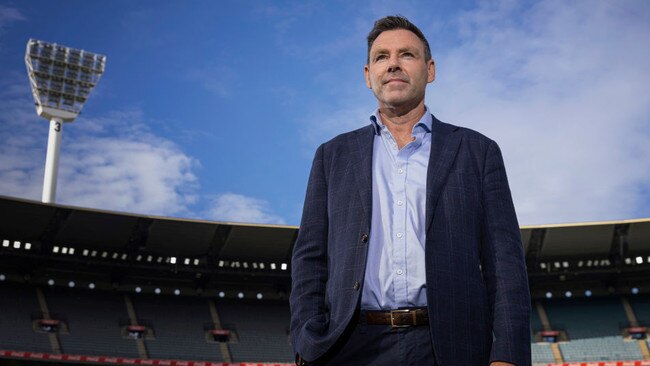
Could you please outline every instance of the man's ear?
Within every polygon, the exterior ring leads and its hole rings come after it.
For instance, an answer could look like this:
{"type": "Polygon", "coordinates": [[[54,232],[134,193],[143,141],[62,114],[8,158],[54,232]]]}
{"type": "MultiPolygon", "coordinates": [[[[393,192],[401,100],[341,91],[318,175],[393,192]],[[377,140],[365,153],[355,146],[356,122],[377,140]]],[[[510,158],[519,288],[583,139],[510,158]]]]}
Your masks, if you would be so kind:
{"type": "Polygon", "coordinates": [[[364,73],[366,84],[369,89],[372,89],[372,86],[370,81],[369,72],[369,65],[365,65],[364,69],[364,73]]]}
{"type": "Polygon", "coordinates": [[[430,59],[427,64],[428,68],[428,72],[427,83],[430,83],[434,81],[435,79],[435,63],[433,59],[430,59]]]}

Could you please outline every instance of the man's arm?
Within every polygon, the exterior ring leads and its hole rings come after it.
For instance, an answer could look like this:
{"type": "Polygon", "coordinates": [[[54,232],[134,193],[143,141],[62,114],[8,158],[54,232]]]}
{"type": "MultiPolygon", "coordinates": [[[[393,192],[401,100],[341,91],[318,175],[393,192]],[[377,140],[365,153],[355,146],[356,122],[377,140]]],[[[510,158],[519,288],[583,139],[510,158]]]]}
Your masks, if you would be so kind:
{"type": "Polygon", "coordinates": [[[326,329],[329,320],[326,316],[325,301],[326,284],[328,279],[327,252],[328,225],[327,188],[323,159],[323,144],[316,151],[311,171],[304,203],[302,219],[298,235],[293,249],[292,260],[292,290],[290,296],[291,318],[291,335],[295,351],[308,360],[313,360],[311,353],[316,352],[313,348],[313,337],[326,329]]]}
{"type": "Polygon", "coordinates": [[[504,362],[522,366],[531,365],[530,348],[530,296],[523,249],[518,225],[501,153],[497,144],[492,141],[487,149],[483,178],[483,194],[484,222],[482,244],[482,268],[489,295],[491,310],[493,317],[493,332],[494,338],[490,358],[491,362],[504,362]]]}

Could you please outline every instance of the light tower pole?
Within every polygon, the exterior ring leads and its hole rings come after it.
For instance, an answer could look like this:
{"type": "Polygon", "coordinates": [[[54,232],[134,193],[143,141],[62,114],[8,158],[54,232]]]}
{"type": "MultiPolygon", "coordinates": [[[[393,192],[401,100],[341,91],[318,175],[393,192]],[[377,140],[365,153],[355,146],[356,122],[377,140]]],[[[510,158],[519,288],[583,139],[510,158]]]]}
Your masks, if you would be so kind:
{"type": "Polygon", "coordinates": [[[79,114],[91,92],[98,82],[105,69],[106,56],[36,40],[30,39],[27,44],[25,59],[33,96],[35,101],[37,114],[42,117],[48,119],[50,123],[42,199],[43,203],[54,203],[56,193],[61,137],[64,123],[73,121],[79,114]]]}

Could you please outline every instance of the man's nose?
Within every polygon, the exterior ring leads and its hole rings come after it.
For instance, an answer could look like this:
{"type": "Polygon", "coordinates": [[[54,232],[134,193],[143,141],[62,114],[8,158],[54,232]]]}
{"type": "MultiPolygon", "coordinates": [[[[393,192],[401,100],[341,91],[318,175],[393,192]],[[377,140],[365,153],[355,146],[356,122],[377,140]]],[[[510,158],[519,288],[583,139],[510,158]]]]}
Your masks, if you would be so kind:
{"type": "Polygon", "coordinates": [[[397,57],[392,57],[389,59],[388,68],[387,72],[394,72],[400,70],[399,61],[397,57]]]}

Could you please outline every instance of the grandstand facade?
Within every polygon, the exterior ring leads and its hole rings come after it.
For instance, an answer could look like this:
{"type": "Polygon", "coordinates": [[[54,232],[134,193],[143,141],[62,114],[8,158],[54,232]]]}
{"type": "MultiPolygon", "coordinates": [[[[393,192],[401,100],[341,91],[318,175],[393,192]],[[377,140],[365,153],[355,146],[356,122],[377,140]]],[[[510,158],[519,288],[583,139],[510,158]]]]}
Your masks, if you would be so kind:
{"type": "MultiPolygon", "coordinates": [[[[290,364],[293,359],[289,336],[289,310],[287,298],[290,290],[291,252],[298,228],[289,226],[235,224],[127,214],[48,204],[0,196],[0,358],[21,364],[22,360],[35,361],[116,364],[210,365],[237,364],[290,364]]],[[[650,219],[612,222],[525,227],[521,229],[529,274],[532,302],[531,330],[533,363],[539,365],[650,365],[647,327],[650,323],[650,219]]]]}

